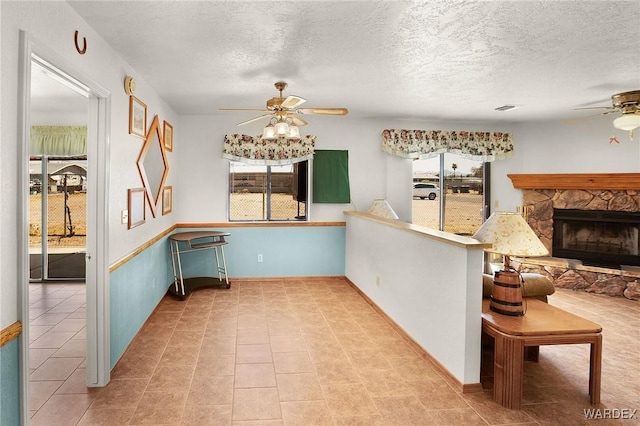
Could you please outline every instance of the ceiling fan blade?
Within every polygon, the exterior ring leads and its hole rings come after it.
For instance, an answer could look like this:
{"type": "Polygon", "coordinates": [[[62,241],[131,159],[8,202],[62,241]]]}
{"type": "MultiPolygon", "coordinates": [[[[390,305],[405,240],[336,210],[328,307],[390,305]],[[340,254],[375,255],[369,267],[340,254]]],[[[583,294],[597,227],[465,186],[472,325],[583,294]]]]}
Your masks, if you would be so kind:
{"type": "Polygon", "coordinates": [[[593,118],[604,115],[607,115],[618,111],[616,110],[610,110],[612,111],[608,111],[598,114],[591,115],[577,118],[564,121],[563,123],[565,124],[569,124],[593,118]]]}
{"type": "Polygon", "coordinates": [[[296,110],[297,113],[302,114],[312,114],[333,115],[348,115],[348,108],[302,108],[296,110]]]}
{"type": "Polygon", "coordinates": [[[220,111],[269,111],[268,109],[264,108],[219,108],[220,111]]]}
{"type": "Polygon", "coordinates": [[[292,125],[293,124],[299,127],[307,125],[308,123],[307,121],[295,115],[289,115],[292,121],[292,125]]]}
{"type": "Polygon", "coordinates": [[[266,114],[259,116],[239,123],[238,122],[237,126],[240,126],[248,124],[261,119],[268,117],[272,117],[274,115],[272,114],[266,114]]]}
{"type": "Polygon", "coordinates": [[[305,102],[306,102],[306,99],[294,95],[290,95],[282,102],[281,107],[285,109],[290,109],[295,108],[305,102]]]}

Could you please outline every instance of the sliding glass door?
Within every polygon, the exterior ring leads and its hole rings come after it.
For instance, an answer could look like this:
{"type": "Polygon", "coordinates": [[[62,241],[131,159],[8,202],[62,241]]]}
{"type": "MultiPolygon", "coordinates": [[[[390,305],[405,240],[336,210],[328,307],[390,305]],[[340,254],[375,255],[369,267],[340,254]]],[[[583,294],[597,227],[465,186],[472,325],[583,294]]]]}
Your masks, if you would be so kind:
{"type": "Polygon", "coordinates": [[[44,155],[30,158],[29,210],[30,214],[29,232],[30,248],[30,280],[67,279],[85,280],[86,229],[87,161],[86,156],[68,157],[52,157],[44,155]]]}
{"type": "Polygon", "coordinates": [[[483,222],[487,212],[487,187],[489,163],[467,159],[454,154],[444,153],[432,158],[413,161],[413,182],[412,223],[460,235],[473,235],[483,222]]]}

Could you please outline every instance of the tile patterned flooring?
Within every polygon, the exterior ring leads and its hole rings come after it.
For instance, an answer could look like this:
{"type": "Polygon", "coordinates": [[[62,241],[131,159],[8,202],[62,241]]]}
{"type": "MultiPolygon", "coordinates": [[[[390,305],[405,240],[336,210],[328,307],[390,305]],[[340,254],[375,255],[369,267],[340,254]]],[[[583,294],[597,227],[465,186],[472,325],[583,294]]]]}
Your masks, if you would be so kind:
{"type": "MultiPolygon", "coordinates": [[[[525,363],[524,405],[521,411],[506,410],[491,401],[491,351],[483,351],[483,392],[462,395],[449,385],[429,362],[418,355],[344,279],[281,280],[277,281],[235,281],[230,289],[202,289],[191,294],[185,302],[165,297],[113,370],[110,384],[103,388],[85,388],[85,293],[83,284],[30,284],[31,381],[30,385],[31,425],[416,425],[593,424],[585,419],[583,410],[588,408],[588,345],[542,346],[539,363],[525,363]]],[[[604,330],[602,409],[640,409],[640,303],[623,299],[558,289],[549,302],[601,324],[604,330]]],[[[597,424],[618,424],[618,420],[600,420],[597,424]]],[[[637,418],[623,424],[640,424],[637,418]]]]}

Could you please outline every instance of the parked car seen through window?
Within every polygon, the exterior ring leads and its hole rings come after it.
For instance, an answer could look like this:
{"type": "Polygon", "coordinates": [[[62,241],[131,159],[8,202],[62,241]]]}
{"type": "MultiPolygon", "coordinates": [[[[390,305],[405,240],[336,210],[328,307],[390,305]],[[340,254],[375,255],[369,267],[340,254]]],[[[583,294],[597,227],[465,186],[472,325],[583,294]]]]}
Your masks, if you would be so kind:
{"type": "Polygon", "coordinates": [[[427,199],[431,200],[435,200],[440,190],[438,186],[434,184],[424,183],[417,183],[413,185],[413,198],[427,199]]]}

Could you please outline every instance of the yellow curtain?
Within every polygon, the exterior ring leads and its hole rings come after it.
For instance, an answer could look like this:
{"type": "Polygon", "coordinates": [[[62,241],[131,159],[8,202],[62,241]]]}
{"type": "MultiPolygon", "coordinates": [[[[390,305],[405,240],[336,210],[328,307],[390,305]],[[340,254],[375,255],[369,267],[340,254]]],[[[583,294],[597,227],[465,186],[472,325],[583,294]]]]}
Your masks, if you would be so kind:
{"type": "Polygon", "coordinates": [[[87,154],[87,130],[86,126],[32,126],[30,134],[30,155],[34,156],[45,155],[75,156],[87,154]]]}

